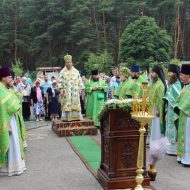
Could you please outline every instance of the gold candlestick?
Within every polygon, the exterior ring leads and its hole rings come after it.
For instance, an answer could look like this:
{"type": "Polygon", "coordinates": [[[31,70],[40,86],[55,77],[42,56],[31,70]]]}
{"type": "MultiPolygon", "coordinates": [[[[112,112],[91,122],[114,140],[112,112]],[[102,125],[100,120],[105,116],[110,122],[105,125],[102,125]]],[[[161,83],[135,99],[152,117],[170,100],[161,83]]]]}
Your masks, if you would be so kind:
{"type": "Polygon", "coordinates": [[[144,172],[143,168],[144,162],[144,135],[146,131],[145,126],[154,116],[151,116],[146,113],[148,112],[145,112],[145,115],[139,114],[133,114],[132,112],[132,118],[139,122],[140,123],[139,134],[140,132],[139,147],[138,152],[137,165],[137,169],[136,171],[137,175],[135,179],[137,184],[135,188],[135,190],[144,190],[144,187],[143,189],[142,184],[144,180],[143,174],[144,172]]]}
{"type": "MultiPolygon", "coordinates": [[[[144,172],[143,168],[144,162],[144,135],[146,131],[145,126],[149,121],[153,119],[154,116],[150,113],[150,110],[146,110],[147,102],[146,103],[147,93],[148,83],[142,83],[143,92],[142,105],[142,110],[141,110],[139,105],[139,111],[132,112],[132,118],[139,122],[140,126],[139,131],[140,135],[139,142],[138,154],[137,161],[137,168],[136,172],[137,174],[135,179],[137,184],[134,190],[144,190],[144,187],[143,189],[142,184],[144,180],[143,174],[144,172]]],[[[140,105],[140,101],[139,104],[140,105]]]]}

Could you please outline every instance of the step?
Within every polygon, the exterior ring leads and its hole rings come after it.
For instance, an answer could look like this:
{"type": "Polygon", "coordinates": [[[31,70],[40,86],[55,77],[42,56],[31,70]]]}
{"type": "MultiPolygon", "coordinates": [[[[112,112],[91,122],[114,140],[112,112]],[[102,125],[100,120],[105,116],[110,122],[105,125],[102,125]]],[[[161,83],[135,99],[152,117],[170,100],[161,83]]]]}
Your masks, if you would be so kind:
{"type": "Polygon", "coordinates": [[[93,121],[91,120],[78,121],[66,122],[59,120],[55,121],[54,121],[52,125],[52,130],[56,133],[58,137],[78,136],[87,135],[94,136],[92,135],[97,135],[97,129],[94,125],[93,121]]]}

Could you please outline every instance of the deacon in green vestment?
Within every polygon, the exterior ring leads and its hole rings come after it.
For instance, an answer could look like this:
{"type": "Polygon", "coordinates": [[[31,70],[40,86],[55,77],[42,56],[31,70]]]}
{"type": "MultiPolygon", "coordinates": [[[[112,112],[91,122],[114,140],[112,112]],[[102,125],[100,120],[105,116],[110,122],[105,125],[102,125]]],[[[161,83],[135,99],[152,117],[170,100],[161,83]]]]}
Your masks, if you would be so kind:
{"type": "Polygon", "coordinates": [[[106,94],[108,87],[105,81],[100,79],[99,76],[98,70],[93,70],[91,79],[88,80],[85,85],[85,88],[87,99],[86,118],[87,117],[93,120],[95,124],[95,126],[99,127],[100,126],[100,122],[98,118],[98,114],[104,103],[106,99],[106,94]]]}
{"type": "Polygon", "coordinates": [[[82,120],[81,108],[80,99],[80,94],[84,87],[81,76],[80,77],[79,71],[75,68],[74,67],[72,61],[72,56],[70,55],[66,55],[65,57],[64,55],[65,65],[65,66],[60,73],[60,79],[58,85],[59,88],[61,92],[60,95],[61,106],[62,114],[62,119],[65,121],[82,120]]]}
{"type": "Polygon", "coordinates": [[[133,81],[129,89],[129,93],[128,96],[130,96],[132,98],[142,98],[143,92],[142,86],[142,82],[148,82],[146,77],[144,75],[140,75],[140,66],[136,65],[132,65],[134,66],[131,66],[131,77],[133,81]]]}
{"type": "Polygon", "coordinates": [[[176,127],[174,122],[177,118],[178,117],[174,110],[173,110],[176,99],[179,95],[181,91],[181,84],[179,80],[180,69],[179,65],[174,64],[170,64],[168,68],[168,87],[165,95],[164,98],[167,102],[166,113],[166,119],[165,117],[166,122],[166,126],[165,135],[168,139],[170,143],[170,144],[167,148],[167,149],[166,153],[170,155],[176,155],[176,148],[177,132],[176,127]]]}
{"type": "Polygon", "coordinates": [[[0,91],[1,89],[0,98],[0,169],[4,163],[5,163],[7,158],[6,157],[7,152],[9,147],[9,122],[13,114],[17,111],[19,107],[17,109],[16,106],[14,111],[13,109],[13,113],[9,114],[8,114],[6,110],[13,101],[15,99],[13,99],[11,94],[5,86],[0,82],[0,91]]]}
{"type": "MultiPolygon", "coordinates": [[[[22,142],[20,134],[20,128],[15,125],[13,127],[14,120],[14,116],[19,110],[21,106],[18,99],[14,94],[9,91],[7,87],[11,83],[12,79],[11,72],[9,68],[1,68],[0,71],[0,92],[1,90],[0,97],[0,173],[5,172],[5,170],[8,175],[18,175],[22,173],[24,168],[25,168],[24,158],[24,154],[22,142]],[[12,123],[11,125],[11,121],[13,121],[12,123]],[[11,151],[8,150],[11,149],[11,151]]],[[[16,120],[15,123],[16,125],[16,120]]]]}
{"type": "MultiPolygon", "coordinates": [[[[164,114],[163,107],[164,109],[163,99],[165,92],[167,88],[166,84],[163,70],[160,66],[156,65],[155,65],[152,70],[151,73],[151,80],[152,84],[149,86],[148,93],[149,101],[151,110],[154,117],[152,120],[151,126],[150,141],[150,145],[152,141],[161,139],[163,136],[164,131],[163,120],[163,112],[164,114]]],[[[154,164],[151,156],[150,154],[150,158],[149,162],[150,166],[149,174],[151,178],[151,180],[155,180],[156,174],[157,174],[155,165],[154,164]]]]}
{"type": "Polygon", "coordinates": [[[119,73],[120,71],[120,76],[121,82],[117,91],[114,95],[116,98],[121,99],[125,99],[130,98],[130,94],[129,96],[130,92],[129,89],[130,89],[132,82],[132,80],[130,76],[130,70],[126,67],[121,67],[119,73]]]}
{"type": "Polygon", "coordinates": [[[190,166],[190,65],[184,64],[181,69],[180,74],[180,78],[181,80],[184,84],[184,86],[180,94],[176,100],[174,107],[174,111],[179,115],[179,122],[177,136],[177,161],[181,163],[186,166],[190,166]]]}

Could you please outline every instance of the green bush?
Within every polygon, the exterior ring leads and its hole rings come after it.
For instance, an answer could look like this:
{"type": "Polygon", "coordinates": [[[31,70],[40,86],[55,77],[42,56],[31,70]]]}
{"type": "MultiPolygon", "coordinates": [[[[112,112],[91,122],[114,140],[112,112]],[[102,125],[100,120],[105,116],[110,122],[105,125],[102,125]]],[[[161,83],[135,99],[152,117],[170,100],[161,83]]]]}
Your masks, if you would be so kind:
{"type": "Polygon", "coordinates": [[[20,76],[21,78],[24,71],[23,70],[23,66],[22,68],[23,64],[18,57],[15,61],[15,64],[12,64],[12,69],[15,74],[15,76],[20,76]]]}
{"type": "Polygon", "coordinates": [[[98,69],[100,73],[104,73],[108,75],[110,74],[111,68],[114,63],[114,61],[112,55],[107,52],[108,51],[104,51],[104,53],[96,55],[97,54],[91,53],[89,56],[86,63],[84,64],[86,73],[89,75],[91,74],[91,70],[98,69]]]}

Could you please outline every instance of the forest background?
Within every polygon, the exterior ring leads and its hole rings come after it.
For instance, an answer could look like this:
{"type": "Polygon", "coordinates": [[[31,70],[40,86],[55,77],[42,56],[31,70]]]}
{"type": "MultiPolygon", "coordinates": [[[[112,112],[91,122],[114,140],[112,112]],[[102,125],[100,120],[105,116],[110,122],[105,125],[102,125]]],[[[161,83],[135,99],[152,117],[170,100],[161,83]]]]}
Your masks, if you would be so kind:
{"type": "Polygon", "coordinates": [[[165,30],[172,39],[170,57],[172,58],[176,57],[177,31],[178,26],[180,9],[183,5],[183,1],[177,0],[0,0],[0,66],[12,64],[30,71],[34,70],[38,67],[45,66],[64,66],[63,58],[66,53],[73,55],[73,61],[77,68],[83,72],[88,74],[89,65],[102,62],[102,64],[109,67],[127,61],[122,56],[120,49],[121,36],[129,24],[143,16],[153,17],[159,27],[165,30]]]}

